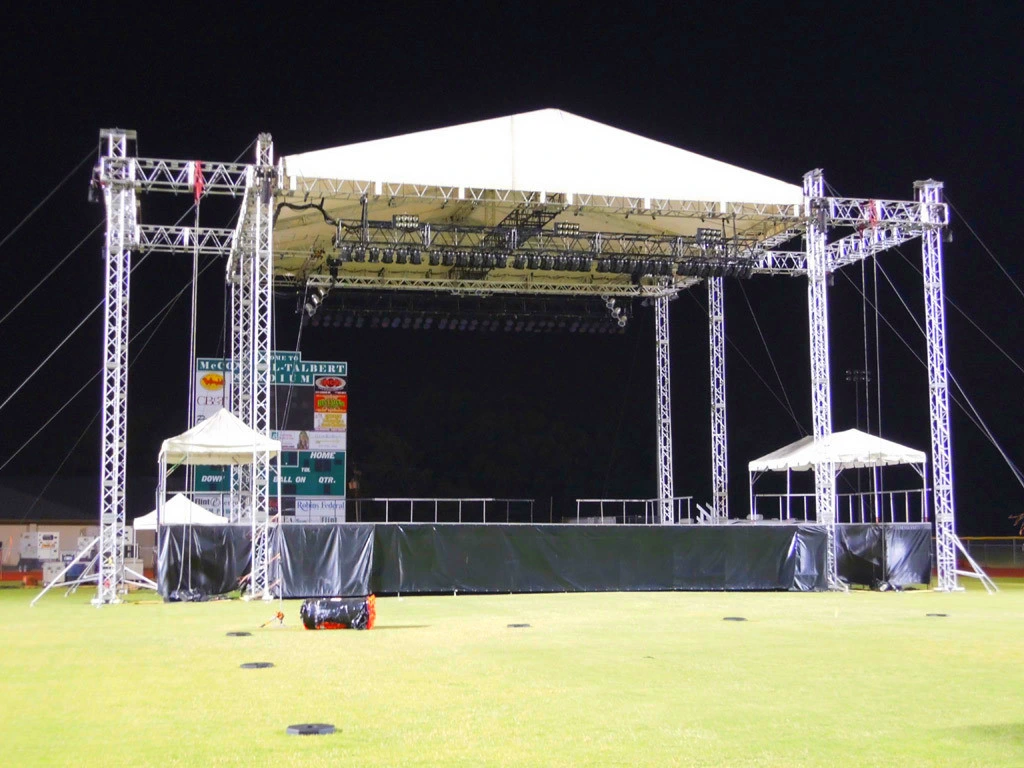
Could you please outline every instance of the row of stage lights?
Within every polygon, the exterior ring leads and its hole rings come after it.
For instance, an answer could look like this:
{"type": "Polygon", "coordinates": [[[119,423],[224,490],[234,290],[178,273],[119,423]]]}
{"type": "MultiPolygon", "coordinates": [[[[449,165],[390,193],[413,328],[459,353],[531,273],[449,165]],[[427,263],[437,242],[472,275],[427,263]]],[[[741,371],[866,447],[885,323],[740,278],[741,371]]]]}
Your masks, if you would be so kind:
{"type": "MultiPolygon", "coordinates": [[[[502,269],[511,267],[518,270],[590,272],[594,262],[592,255],[517,252],[513,255],[497,252],[457,250],[431,250],[426,254],[427,264],[437,266],[476,269],[502,269]]],[[[677,264],[668,258],[642,258],[610,255],[596,260],[598,273],[627,274],[635,277],[685,275],[700,277],[714,276],[750,277],[751,266],[707,261],[684,261],[677,264]]],[[[344,245],[339,250],[339,262],[411,265],[418,266],[424,264],[424,253],[419,248],[362,246],[344,245]]]]}
{"type": "Polygon", "coordinates": [[[624,333],[626,325],[625,318],[614,318],[619,322],[612,322],[606,317],[577,317],[543,318],[519,317],[487,318],[422,315],[411,316],[406,314],[390,315],[386,313],[369,315],[345,312],[315,314],[308,322],[318,327],[421,330],[522,333],[543,333],[562,332],[595,334],[624,333]]]}

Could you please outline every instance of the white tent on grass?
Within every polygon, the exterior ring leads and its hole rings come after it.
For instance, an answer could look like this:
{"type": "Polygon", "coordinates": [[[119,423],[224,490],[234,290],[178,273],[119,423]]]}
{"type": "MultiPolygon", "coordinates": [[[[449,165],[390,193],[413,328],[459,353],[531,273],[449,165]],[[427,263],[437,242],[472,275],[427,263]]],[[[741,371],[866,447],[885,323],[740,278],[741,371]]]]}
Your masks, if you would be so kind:
{"type": "MultiPolygon", "coordinates": [[[[785,518],[790,517],[792,496],[790,472],[812,471],[819,463],[831,461],[837,473],[845,469],[874,468],[898,465],[911,465],[925,482],[927,457],[924,452],[856,429],[850,429],[840,432],[836,432],[816,445],[813,436],[807,436],[754,460],[749,462],[751,516],[756,519],[754,484],[759,475],[766,472],[786,472],[786,497],[779,497],[781,517],[781,498],[786,500],[785,518]]],[[[926,487],[921,490],[922,498],[922,511],[926,487]]]]}
{"type": "MultiPolygon", "coordinates": [[[[171,502],[165,502],[167,476],[180,465],[240,465],[255,464],[264,454],[269,459],[276,459],[276,474],[280,478],[280,464],[281,442],[258,433],[229,411],[222,408],[216,413],[180,435],[164,440],[159,454],[158,497],[157,519],[159,524],[164,524],[166,511],[171,502]]],[[[249,500],[253,506],[253,517],[255,521],[255,497],[249,500]]],[[[278,483],[278,509],[280,509],[280,483],[278,483]]]]}
{"type": "MultiPolygon", "coordinates": [[[[162,525],[222,525],[228,522],[226,518],[222,517],[191,501],[183,494],[177,493],[163,505],[163,515],[160,521],[162,525]]],[[[150,530],[155,531],[157,527],[157,520],[158,510],[154,510],[149,513],[135,519],[133,523],[135,531],[150,530]]]]}

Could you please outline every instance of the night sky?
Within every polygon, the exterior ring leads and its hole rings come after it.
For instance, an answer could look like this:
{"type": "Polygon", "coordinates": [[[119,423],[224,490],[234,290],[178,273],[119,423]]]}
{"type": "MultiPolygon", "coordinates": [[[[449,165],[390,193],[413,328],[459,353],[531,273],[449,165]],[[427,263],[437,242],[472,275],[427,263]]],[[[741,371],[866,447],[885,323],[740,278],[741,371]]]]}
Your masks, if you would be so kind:
{"type": "MultiPolygon", "coordinates": [[[[401,11],[349,10],[350,4],[279,6],[260,12],[216,8],[195,18],[182,10],[69,11],[44,5],[6,19],[0,34],[6,181],[0,217],[0,317],[81,241],[85,242],[41,288],[0,323],[2,403],[102,298],[101,208],[85,199],[100,127],[136,128],[141,156],[250,161],[256,133],[270,131],[278,156],[552,106],[797,184],[805,171],[819,166],[838,194],[911,200],[915,179],[941,179],[956,210],[945,266],[948,309],[950,367],[1011,461],[1024,464],[1020,395],[1024,374],[1022,258],[1011,235],[1021,194],[1021,5],[765,4],[738,12],[719,2],[703,10],[669,11],[657,4],[560,4],[557,12],[523,4],[448,3],[401,11]],[[88,159],[19,230],[11,232],[88,153],[88,159]]],[[[653,317],[638,305],[628,332],[620,336],[482,334],[306,328],[300,346],[305,358],[350,362],[350,467],[362,471],[365,493],[380,496],[509,496],[533,498],[568,513],[575,497],[655,495],[653,317]]],[[[726,283],[731,501],[734,516],[746,508],[746,462],[801,436],[811,429],[805,280],[761,277],[726,283]]],[[[64,461],[47,493],[93,513],[99,455],[99,383],[102,316],[97,312],[0,412],[0,483],[38,493],[64,461]],[[16,458],[7,461],[55,412],[71,402],[16,458]]],[[[159,441],[186,428],[189,307],[186,291],[154,333],[144,332],[132,346],[129,418],[129,517],[149,510],[159,441]]],[[[706,292],[701,285],[671,304],[676,492],[710,500],[706,292]]],[[[928,451],[929,433],[924,341],[886,279],[879,278],[880,313],[912,346],[909,351],[881,319],[882,435],[928,451]]],[[[953,445],[959,531],[963,534],[1011,534],[1010,516],[1023,511],[1024,489],[988,439],[953,405],[953,445]]],[[[839,273],[830,292],[834,429],[865,426],[864,392],[845,380],[845,371],[865,367],[860,268],[839,273]]],[[[132,332],[138,331],[189,281],[190,258],[154,254],[132,275],[132,332]]],[[[201,279],[199,355],[223,352],[223,265],[211,264],[201,279]]],[[[878,261],[920,322],[924,321],[919,244],[915,241],[878,261]]],[[[171,224],[188,209],[192,198],[142,198],[142,221],[171,224]]],[[[295,299],[283,295],[277,305],[277,347],[296,348],[295,299]]],[[[203,202],[201,225],[228,226],[236,203],[203,202]]],[[[872,386],[870,418],[877,425],[877,400],[872,386]]]]}

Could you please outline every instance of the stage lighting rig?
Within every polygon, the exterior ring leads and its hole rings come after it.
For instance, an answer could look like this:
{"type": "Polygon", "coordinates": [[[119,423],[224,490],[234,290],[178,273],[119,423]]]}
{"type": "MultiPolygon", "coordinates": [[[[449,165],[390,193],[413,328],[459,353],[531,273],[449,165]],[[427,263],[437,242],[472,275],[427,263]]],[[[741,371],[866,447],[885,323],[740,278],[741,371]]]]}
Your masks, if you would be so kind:
{"type": "Polygon", "coordinates": [[[414,214],[395,214],[392,219],[393,226],[397,229],[410,231],[418,229],[420,223],[419,216],[414,214]]]}
{"type": "Polygon", "coordinates": [[[308,317],[312,318],[320,308],[324,299],[330,290],[330,287],[319,286],[310,293],[304,306],[304,309],[308,317]]]}

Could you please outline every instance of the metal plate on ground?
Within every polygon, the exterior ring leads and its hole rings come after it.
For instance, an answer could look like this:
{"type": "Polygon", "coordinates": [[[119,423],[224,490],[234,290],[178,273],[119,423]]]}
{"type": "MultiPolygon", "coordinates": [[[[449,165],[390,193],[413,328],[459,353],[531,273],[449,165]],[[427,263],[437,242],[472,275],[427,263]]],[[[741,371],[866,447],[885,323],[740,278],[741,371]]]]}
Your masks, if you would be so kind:
{"type": "Polygon", "coordinates": [[[233,637],[242,637],[251,636],[251,633],[246,631],[230,631],[226,633],[226,636],[233,637]]]}
{"type": "Polygon", "coordinates": [[[723,621],[732,621],[741,622],[748,620],[744,617],[732,616],[723,617],[723,621]]]}
{"type": "Polygon", "coordinates": [[[511,623],[506,626],[509,628],[528,628],[532,626],[527,623],[511,623]]]}
{"type": "Polygon", "coordinates": [[[259,669],[270,668],[274,666],[274,664],[270,662],[248,662],[240,665],[240,668],[245,669],[259,669]]]}
{"type": "Polygon", "coordinates": [[[928,613],[927,612],[926,617],[948,617],[948,614],[942,613],[928,613]]]}
{"type": "Polygon", "coordinates": [[[301,724],[289,725],[285,732],[290,735],[327,735],[335,733],[335,726],[331,724],[319,724],[314,723],[310,724],[301,724]]]}

